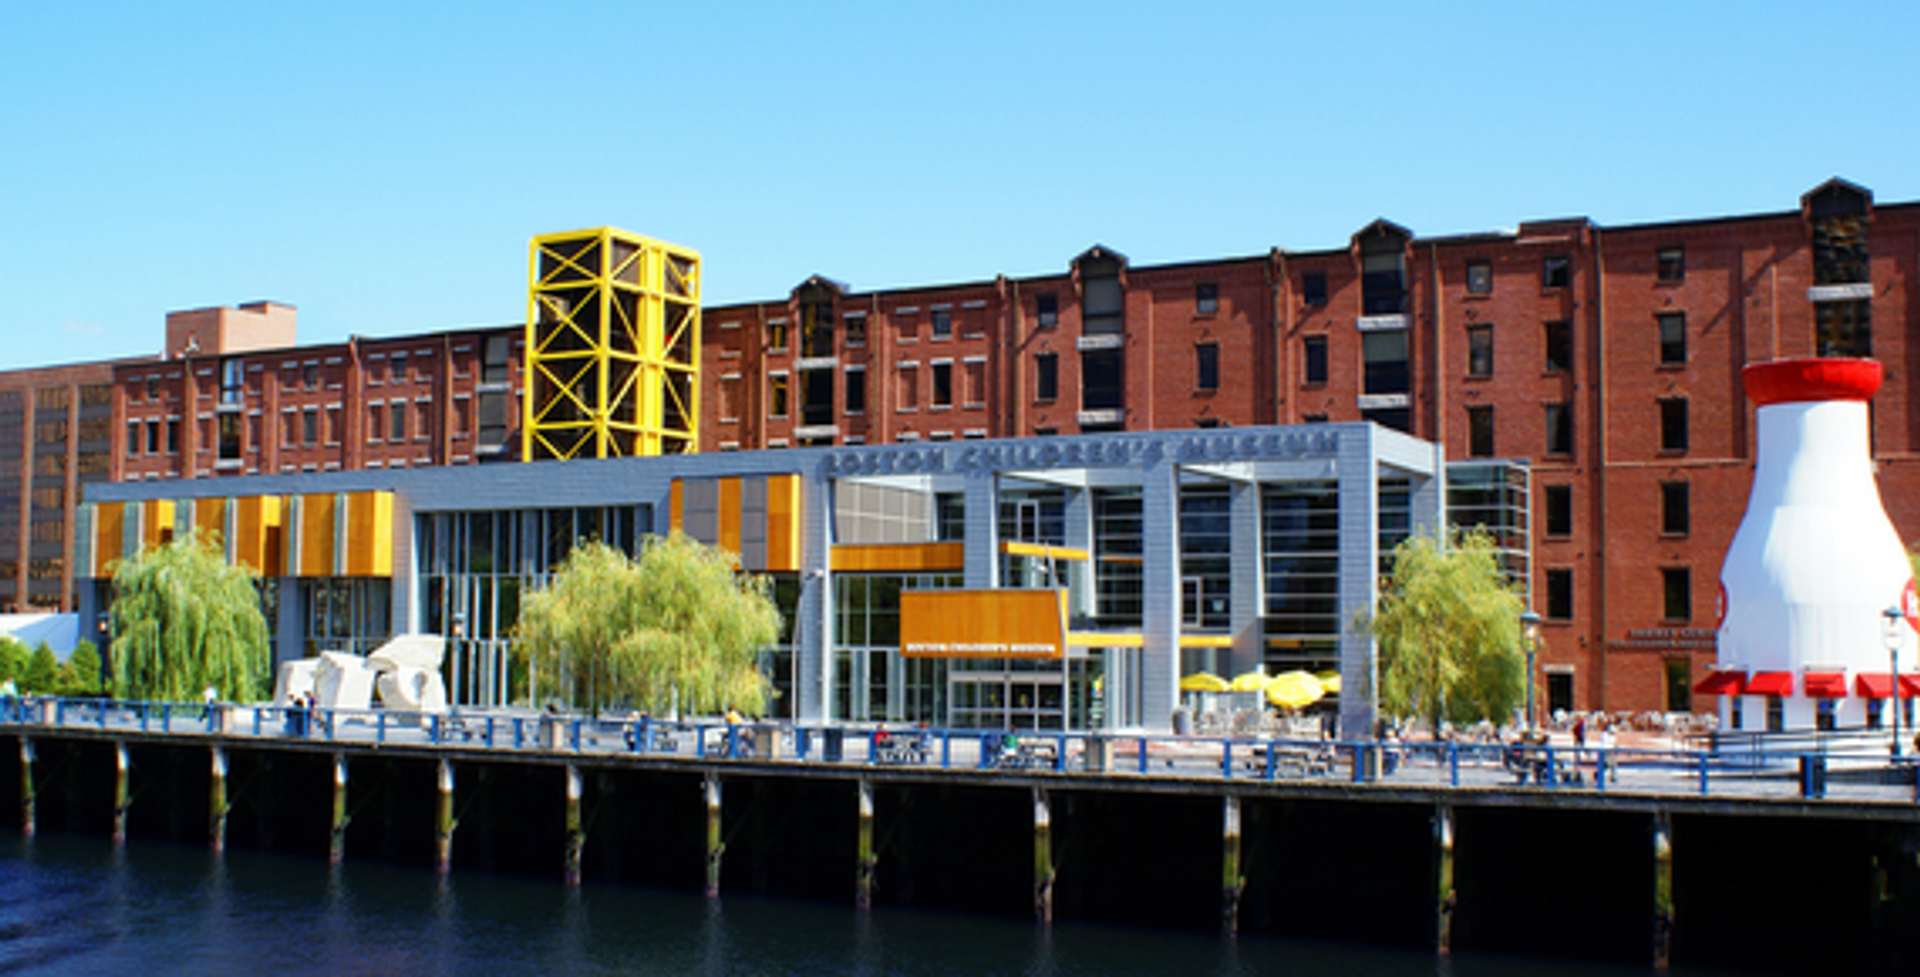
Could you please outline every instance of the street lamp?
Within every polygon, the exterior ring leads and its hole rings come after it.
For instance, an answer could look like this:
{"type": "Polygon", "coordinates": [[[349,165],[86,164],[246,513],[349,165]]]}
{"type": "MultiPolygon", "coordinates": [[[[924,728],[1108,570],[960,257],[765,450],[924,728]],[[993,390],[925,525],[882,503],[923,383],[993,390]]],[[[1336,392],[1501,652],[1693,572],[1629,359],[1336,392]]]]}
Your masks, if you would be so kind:
{"type": "Polygon", "coordinates": [[[1523,633],[1524,651],[1526,659],[1526,696],[1525,701],[1527,730],[1531,732],[1535,727],[1535,692],[1534,669],[1538,643],[1539,629],[1542,618],[1529,607],[1519,617],[1523,633]]]}
{"type": "Polygon", "coordinates": [[[1881,611],[1883,639],[1889,654],[1890,695],[1892,714],[1892,732],[1891,755],[1897,758],[1902,752],[1900,728],[1901,710],[1900,695],[1901,689],[1897,670],[1898,651],[1902,641],[1900,629],[1904,616],[1902,609],[1896,604],[1881,611]]]}

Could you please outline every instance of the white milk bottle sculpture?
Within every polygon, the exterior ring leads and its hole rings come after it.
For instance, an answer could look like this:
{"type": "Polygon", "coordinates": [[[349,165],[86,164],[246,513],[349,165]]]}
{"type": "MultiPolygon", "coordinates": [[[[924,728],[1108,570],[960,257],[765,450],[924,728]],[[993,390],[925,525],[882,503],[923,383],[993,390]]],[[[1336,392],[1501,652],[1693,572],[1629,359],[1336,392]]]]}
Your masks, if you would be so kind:
{"type": "Polygon", "coordinates": [[[1904,671],[1914,663],[1914,584],[1905,549],[1882,504],[1870,455],[1867,401],[1882,383],[1882,365],[1873,360],[1824,358],[1782,360],[1746,366],[1742,380],[1756,406],[1757,460],[1748,507],[1729,548],[1721,572],[1721,621],[1718,633],[1719,670],[1702,688],[1740,698],[1736,728],[1766,730],[1771,708],[1781,729],[1811,729],[1825,711],[1838,726],[1860,726],[1891,690],[1885,612],[1892,605],[1903,610],[1907,622],[1895,627],[1904,671]]]}

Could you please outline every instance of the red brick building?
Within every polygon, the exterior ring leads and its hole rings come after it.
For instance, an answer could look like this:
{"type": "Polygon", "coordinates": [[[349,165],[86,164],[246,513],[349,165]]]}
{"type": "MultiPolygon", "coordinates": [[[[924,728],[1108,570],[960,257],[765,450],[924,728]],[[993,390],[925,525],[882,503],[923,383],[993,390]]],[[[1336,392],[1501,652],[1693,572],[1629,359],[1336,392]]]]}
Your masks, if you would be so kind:
{"type": "Polygon", "coordinates": [[[1369,419],[1444,443],[1449,458],[1526,458],[1532,464],[1533,604],[1544,617],[1546,695],[1554,707],[1644,710],[1689,708],[1689,687],[1712,659],[1718,567],[1745,505],[1752,460],[1751,412],[1739,380],[1744,364],[1786,356],[1871,355],[1888,365],[1888,382],[1872,404],[1875,451],[1890,515],[1906,535],[1920,537],[1920,388],[1906,379],[1920,364],[1913,286],[1920,278],[1920,205],[1875,206],[1870,191],[1835,179],[1780,213],[1603,228],[1581,218],[1523,223],[1516,231],[1423,239],[1383,219],[1360,229],[1344,248],[1143,267],[1099,246],[1072,260],[1062,274],[863,293],[815,276],[783,300],[706,309],[702,445],[715,450],[1369,419]]]}

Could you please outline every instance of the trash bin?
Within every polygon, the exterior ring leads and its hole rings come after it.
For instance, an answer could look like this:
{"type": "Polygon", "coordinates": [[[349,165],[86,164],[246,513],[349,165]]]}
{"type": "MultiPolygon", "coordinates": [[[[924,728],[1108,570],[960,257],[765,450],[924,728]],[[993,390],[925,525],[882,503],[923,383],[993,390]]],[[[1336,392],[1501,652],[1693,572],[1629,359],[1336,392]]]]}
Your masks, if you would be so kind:
{"type": "Polygon", "coordinates": [[[771,760],[780,758],[780,732],[777,727],[767,726],[759,726],[752,729],[752,751],[755,758],[771,760]]]}
{"type": "Polygon", "coordinates": [[[1800,760],[1801,795],[1805,798],[1814,799],[1824,798],[1826,791],[1826,757],[1818,755],[1803,755],[1800,760]]]}
{"type": "Polygon", "coordinates": [[[823,743],[822,754],[822,760],[826,762],[841,762],[844,754],[844,729],[835,726],[826,728],[822,732],[823,743]]]}

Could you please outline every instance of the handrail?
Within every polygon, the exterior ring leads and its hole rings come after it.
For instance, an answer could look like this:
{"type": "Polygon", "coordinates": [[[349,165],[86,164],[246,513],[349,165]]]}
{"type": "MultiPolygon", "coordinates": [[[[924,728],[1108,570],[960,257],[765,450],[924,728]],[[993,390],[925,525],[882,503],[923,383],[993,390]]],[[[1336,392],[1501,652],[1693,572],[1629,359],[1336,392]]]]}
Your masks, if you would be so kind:
{"type": "Polygon", "coordinates": [[[1920,802],[1915,758],[1893,756],[1868,739],[1847,750],[1827,741],[1814,750],[1769,749],[1764,741],[1742,749],[1571,746],[1565,742],[1361,741],[1255,736],[1179,735],[1148,732],[1003,731],[864,723],[729,722],[719,718],[670,720],[550,713],[531,715],[455,711],[423,714],[391,709],[332,709],[274,705],[194,704],[44,697],[0,698],[0,729],[57,728],[371,745],[406,744],[475,751],[538,751],[574,755],[624,754],[655,759],[932,769],[989,776],[1044,775],[1195,778],[1309,784],[1427,786],[1450,789],[1483,789],[1920,802]]]}

